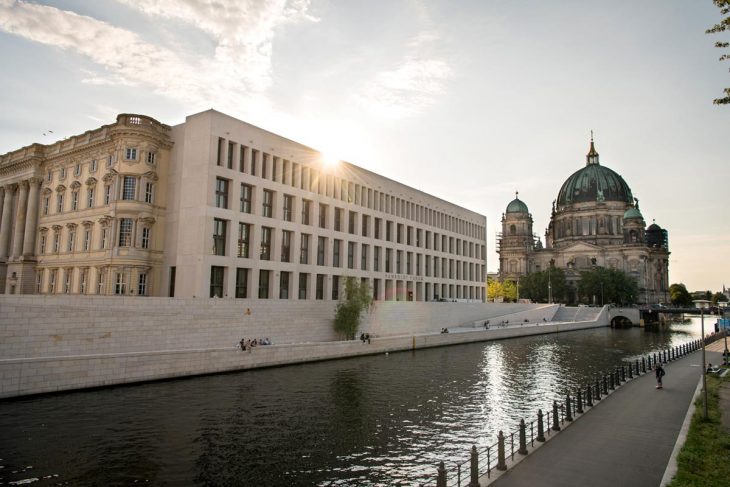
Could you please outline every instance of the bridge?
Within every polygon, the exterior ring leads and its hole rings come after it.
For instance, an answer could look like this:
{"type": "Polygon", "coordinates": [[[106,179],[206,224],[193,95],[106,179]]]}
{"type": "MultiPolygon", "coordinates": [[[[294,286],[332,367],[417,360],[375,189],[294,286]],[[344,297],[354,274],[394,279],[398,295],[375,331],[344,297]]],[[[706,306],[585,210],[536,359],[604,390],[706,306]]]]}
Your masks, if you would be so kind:
{"type": "MultiPolygon", "coordinates": [[[[614,327],[638,325],[643,318],[644,323],[654,323],[660,321],[659,314],[673,315],[680,315],[684,314],[697,315],[704,314],[708,316],[715,314],[712,309],[703,309],[695,307],[669,307],[662,305],[641,305],[633,307],[618,307],[610,306],[608,319],[611,326],[614,327]]],[[[717,314],[722,317],[722,312],[718,310],[717,314]]]]}

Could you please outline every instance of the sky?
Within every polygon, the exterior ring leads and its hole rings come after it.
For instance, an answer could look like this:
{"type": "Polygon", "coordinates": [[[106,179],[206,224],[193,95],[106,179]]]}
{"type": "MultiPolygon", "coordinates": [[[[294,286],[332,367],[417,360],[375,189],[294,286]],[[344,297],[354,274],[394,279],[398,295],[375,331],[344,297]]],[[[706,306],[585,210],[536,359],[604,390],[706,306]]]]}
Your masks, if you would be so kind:
{"type": "Polygon", "coordinates": [[[500,216],[517,191],[532,213],[535,232],[544,238],[552,203],[565,179],[584,165],[592,129],[601,163],[622,175],[638,199],[648,225],[654,220],[669,232],[671,282],[684,282],[690,290],[730,288],[730,217],[726,212],[730,183],[730,107],[711,104],[730,83],[727,63],[720,63],[714,43],[730,36],[704,33],[722,17],[711,0],[559,0],[442,0],[63,0],[29,1],[0,0],[0,155],[35,142],[50,143],[115,121],[117,113],[141,113],[173,126],[184,121],[186,116],[212,108],[485,215],[488,227],[488,271],[498,271],[495,236],[501,229],[500,216]]]}

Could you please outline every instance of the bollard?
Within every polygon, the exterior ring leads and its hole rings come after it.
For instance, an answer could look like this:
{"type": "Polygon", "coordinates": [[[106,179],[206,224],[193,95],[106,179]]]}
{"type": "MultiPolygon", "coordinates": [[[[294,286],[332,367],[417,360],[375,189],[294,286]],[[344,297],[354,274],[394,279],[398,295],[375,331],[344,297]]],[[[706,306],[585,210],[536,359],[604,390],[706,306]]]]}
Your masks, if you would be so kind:
{"type": "Polygon", "coordinates": [[[642,357],[641,370],[642,373],[646,373],[646,362],[644,357],[642,357]]]}
{"type": "Polygon", "coordinates": [[[608,382],[607,377],[605,374],[603,377],[603,395],[608,395],[608,382]]]}
{"type": "Polygon", "coordinates": [[[619,387],[621,382],[620,377],[620,369],[618,368],[616,368],[615,373],[615,384],[617,388],[619,387]]]}
{"type": "MultiPolygon", "coordinates": [[[[650,354],[647,359],[647,366],[648,370],[652,370],[652,357],[650,354]]],[[[657,361],[654,361],[654,365],[656,362],[657,361]]]]}
{"type": "Polygon", "coordinates": [[[624,365],[622,365],[621,368],[621,382],[625,382],[626,380],[626,369],[624,365]]]}
{"type": "Polygon", "coordinates": [[[637,377],[640,376],[639,362],[638,359],[636,359],[635,364],[635,374],[637,377]]]}
{"type": "Polygon", "coordinates": [[[664,361],[665,363],[668,362],[668,354],[666,350],[664,350],[664,361]]]}
{"type": "Polygon", "coordinates": [[[633,368],[632,364],[629,364],[628,369],[628,379],[633,379],[633,368]]]}
{"type": "Polygon", "coordinates": [[[584,411],[583,408],[582,391],[580,387],[577,392],[577,407],[576,412],[579,414],[583,414],[584,411]]]}
{"type": "Polygon", "coordinates": [[[595,385],[595,393],[596,401],[600,401],[601,399],[601,391],[599,379],[597,379],[595,385]]]}
{"type": "Polygon", "coordinates": [[[505,439],[502,431],[500,429],[498,436],[498,458],[497,469],[503,471],[507,469],[505,458],[505,439]]]}
{"type": "Polygon", "coordinates": [[[552,430],[555,431],[560,431],[561,429],[559,425],[558,406],[558,405],[557,401],[554,401],[553,406],[553,423],[552,430]]]}
{"type": "Polygon", "coordinates": [[[526,426],[524,420],[525,419],[521,419],[519,429],[519,446],[518,453],[522,455],[527,455],[528,451],[526,445],[526,426]]]}
{"type": "Polygon", "coordinates": [[[653,363],[655,367],[657,363],[657,356],[656,351],[653,355],[653,363]]]}
{"type": "Polygon", "coordinates": [[[615,388],[614,372],[613,371],[610,373],[609,386],[610,390],[614,390],[615,388]]]}
{"type": "Polygon", "coordinates": [[[471,451],[470,474],[470,482],[468,487],[480,487],[478,480],[479,476],[478,461],[478,453],[475,445],[473,445],[471,451]]]}
{"type": "Polygon", "coordinates": [[[572,422],[573,420],[571,402],[571,398],[569,394],[569,392],[566,396],[566,404],[565,402],[566,408],[566,413],[565,420],[568,421],[572,422]]]}
{"type": "Polygon", "coordinates": [[[538,442],[545,442],[544,429],[543,417],[543,413],[541,409],[539,409],[538,412],[538,431],[537,438],[536,438],[538,442]]]}
{"type": "Polygon", "coordinates": [[[441,461],[438,468],[437,473],[438,471],[437,478],[437,484],[436,482],[437,487],[445,487],[447,486],[446,481],[446,472],[445,468],[444,463],[445,462],[441,461]]]}
{"type": "Polygon", "coordinates": [[[586,405],[589,407],[593,407],[592,394],[592,387],[590,384],[586,390],[586,405]]]}

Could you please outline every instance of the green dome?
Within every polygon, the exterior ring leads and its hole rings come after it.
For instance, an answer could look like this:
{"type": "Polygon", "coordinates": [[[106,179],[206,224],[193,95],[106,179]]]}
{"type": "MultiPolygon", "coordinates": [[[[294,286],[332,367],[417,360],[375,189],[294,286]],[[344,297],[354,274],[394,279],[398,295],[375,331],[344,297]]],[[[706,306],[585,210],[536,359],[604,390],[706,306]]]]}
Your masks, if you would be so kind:
{"type": "Polygon", "coordinates": [[[643,217],[638,208],[634,207],[631,207],[624,213],[623,218],[624,220],[631,219],[643,219],[643,217]]]}
{"type": "Polygon", "coordinates": [[[557,200],[558,207],[577,203],[603,201],[615,201],[633,204],[633,198],[630,188],[621,176],[609,168],[596,163],[587,165],[570,176],[561,187],[557,200]]]}
{"type": "Polygon", "coordinates": [[[507,205],[506,213],[529,213],[527,205],[522,201],[518,198],[516,198],[507,205]]]}

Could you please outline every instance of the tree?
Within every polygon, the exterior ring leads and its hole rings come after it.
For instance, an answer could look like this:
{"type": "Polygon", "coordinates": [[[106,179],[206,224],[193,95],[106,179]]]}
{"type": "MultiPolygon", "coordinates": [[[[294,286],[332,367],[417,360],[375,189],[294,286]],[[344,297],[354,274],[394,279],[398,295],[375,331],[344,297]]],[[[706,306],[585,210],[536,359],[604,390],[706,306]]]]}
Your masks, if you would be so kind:
{"type": "Polygon", "coordinates": [[[673,305],[678,306],[692,306],[692,297],[683,283],[675,283],[669,286],[669,293],[670,301],[673,305]]]}
{"type": "MultiPolygon", "coordinates": [[[[713,2],[720,10],[721,15],[725,16],[722,20],[711,28],[706,30],[706,34],[714,34],[730,30],[730,0],[713,0],[713,2]]],[[[713,104],[730,104],[730,88],[726,88],[723,90],[726,96],[714,100],[713,104]]],[[[729,42],[717,41],[715,44],[715,48],[726,49],[730,46],[729,42]]],[[[719,60],[720,62],[730,60],[730,54],[726,53],[720,56],[719,60]]]]}
{"type": "Polygon", "coordinates": [[[487,296],[488,300],[497,301],[501,299],[505,301],[517,301],[517,286],[511,281],[507,281],[501,282],[495,279],[488,278],[487,283],[487,296]]]}
{"type": "Polygon", "coordinates": [[[336,306],[335,313],[334,326],[335,330],[343,334],[347,340],[355,339],[355,335],[360,325],[362,313],[370,308],[372,302],[372,298],[369,286],[353,277],[347,277],[344,284],[344,291],[341,299],[336,306]]]}
{"type": "Polygon", "coordinates": [[[502,284],[504,300],[516,302],[518,298],[517,286],[514,282],[510,281],[506,281],[502,284]]]}
{"type": "Polygon", "coordinates": [[[727,302],[728,300],[727,296],[721,292],[715,292],[712,296],[711,300],[713,305],[717,305],[719,301],[720,302],[727,302]]]}
{"type": "Polygon", "coordinates": [[[581,279],[578,286],[578,293],[582,302],[589,303],[596,302],[600,304],[613,303],[621,304],[626,303],[633,303],[638,294],[638,287],[636,281],[630,276],[622,271],[615,269],[599,267],[591,270],[580,271],[581,279]]]}
{"type": "Polygon", "coordinates": [[[529,274],[520,279],[520,297],[536,302],[546,303],[550,299],[549,286],[552,291],[552,298],[553,302],[560,302],[564,300],[566,289],[566,285],[565,272],[560,268],[551,267],[549,271],[548,270],[535,272],[529,274]]]}

